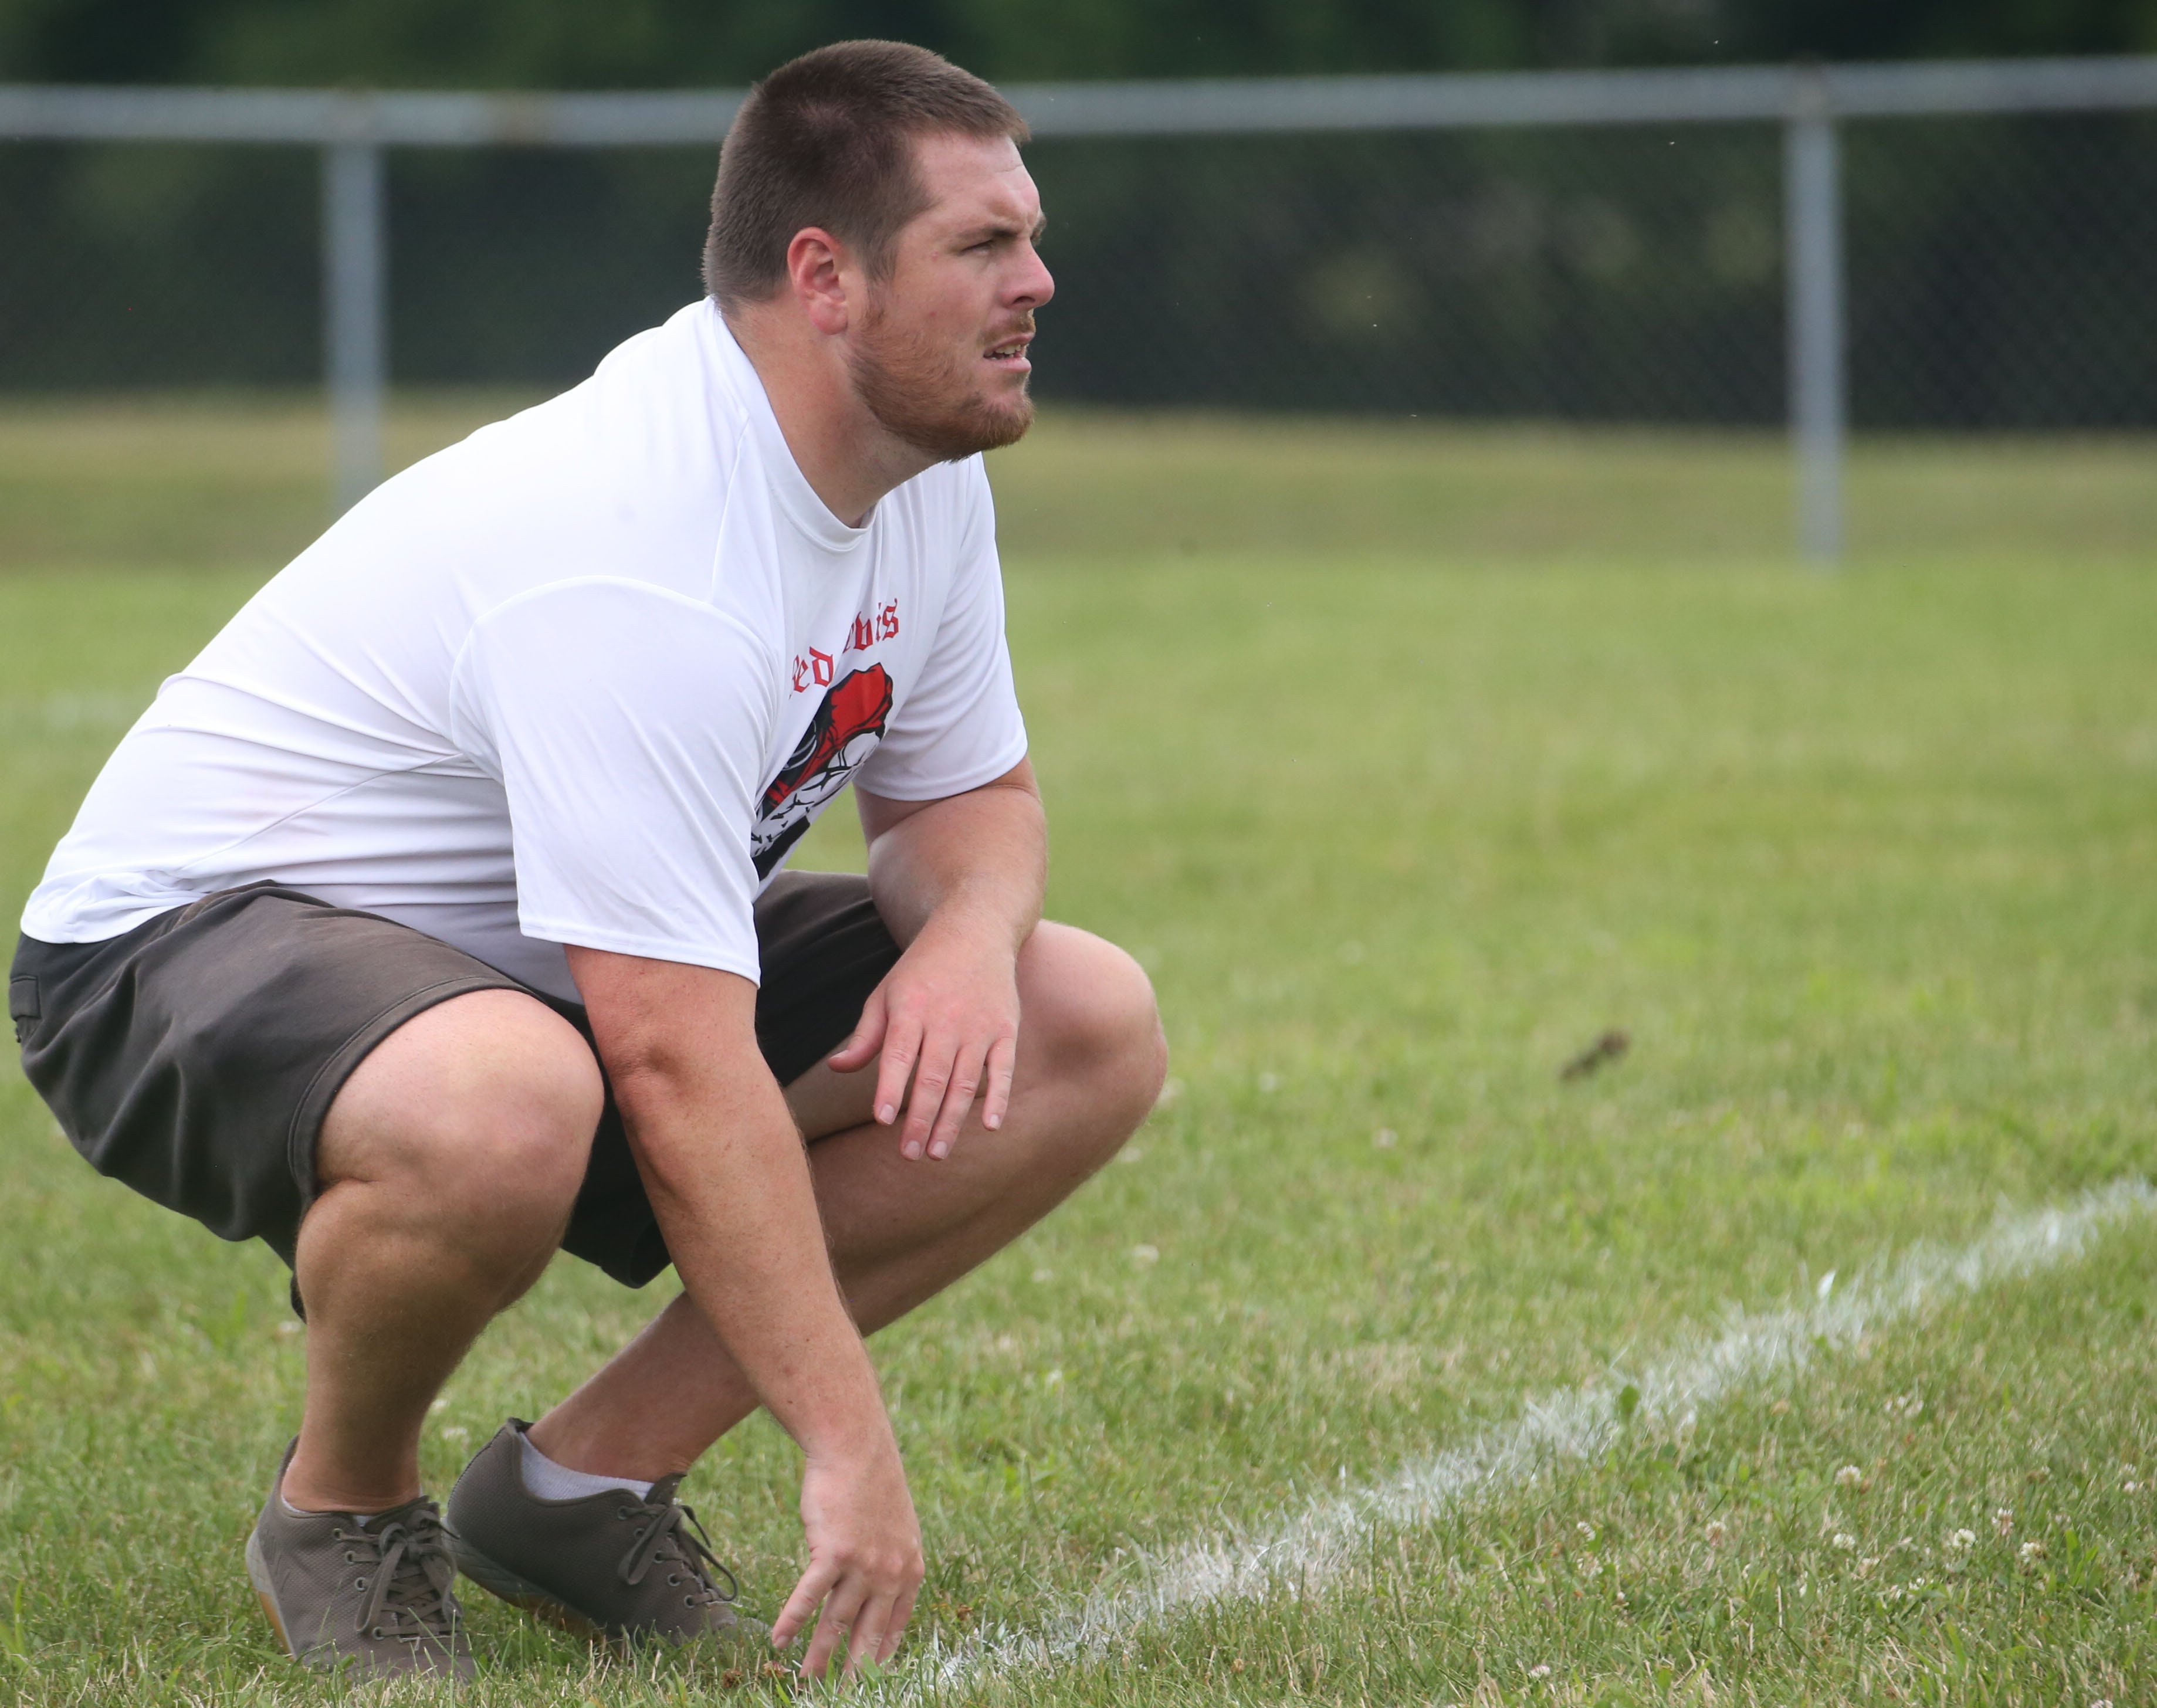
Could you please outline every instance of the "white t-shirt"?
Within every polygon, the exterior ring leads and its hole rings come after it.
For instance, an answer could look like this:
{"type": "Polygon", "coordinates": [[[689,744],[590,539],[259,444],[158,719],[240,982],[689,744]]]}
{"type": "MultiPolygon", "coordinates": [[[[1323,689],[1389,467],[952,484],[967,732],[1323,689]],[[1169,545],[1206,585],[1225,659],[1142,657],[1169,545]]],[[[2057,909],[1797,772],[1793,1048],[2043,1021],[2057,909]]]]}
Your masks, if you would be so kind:
{"type": "Polygon", "coordinates": [[[1027,750],[1006,651],[990,491],[979,458],[932,468],[885,496],[861,529],[842,526],[806,483],[787,449],[755,371],[708,301],[625,343],[576,389],[478,433],[388,481],[265,587],[186,670],[170,679],[106,764],[24,912],[24,933],[48,942],[101,941],[201,896],[265,878],[417,927],[548,993],[574,999],[564,943],[759,975],[750,904],[816,814],[852,780],[893,800],[934,800],[990,782],[1027,750]]]}

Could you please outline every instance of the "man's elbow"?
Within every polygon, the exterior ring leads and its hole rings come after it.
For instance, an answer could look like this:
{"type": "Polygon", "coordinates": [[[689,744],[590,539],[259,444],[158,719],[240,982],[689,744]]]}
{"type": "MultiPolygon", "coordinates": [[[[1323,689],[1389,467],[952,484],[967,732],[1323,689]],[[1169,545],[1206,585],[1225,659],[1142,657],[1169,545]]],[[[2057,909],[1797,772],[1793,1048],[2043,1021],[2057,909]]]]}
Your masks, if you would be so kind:
{"type": "Polygon", "coordinates": [[[769,1084],[770,1077],[754,1037],[755,983],[723,970],[573,948],[570,959],[614,1099],[631,1131],[655,1130],[702,1119],[769,1084]]]}

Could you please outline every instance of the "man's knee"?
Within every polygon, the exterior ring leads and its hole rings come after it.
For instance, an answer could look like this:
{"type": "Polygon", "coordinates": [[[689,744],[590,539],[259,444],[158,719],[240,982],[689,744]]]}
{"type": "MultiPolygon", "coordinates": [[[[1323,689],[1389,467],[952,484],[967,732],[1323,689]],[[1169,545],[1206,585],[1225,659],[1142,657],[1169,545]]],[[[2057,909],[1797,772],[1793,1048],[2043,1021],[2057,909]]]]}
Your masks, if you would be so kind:
{"type": "Polygon", "coordinates": [[[1022,968],[1023,1028],[1041,1043],[1045,1071],[1058,1078],[1074,1083],[1101,1118],[1101,1134],[1111,1150],[1120,1145],[1156,1103],[1166,1072],[1167,1048],[1151,981],[1134,958],[1112,944],[1074,928],[1044,922],[1030,939],[1022,968]]]}
{"type": "Polygon", "coordinates": [[[355,1070],[331,1106],[318,1146],[318,1170],[325,1189],[347,1179],[392,1186],[408,1200],[414,1219],[467,1227],[475,1254],[497,1246],[510,1249],[559,1232],[575,1199],[604,1101],[604,1083],[591,1051],[574,1028],[544,1005],[513,991],[489,990],[460,997],[424,1011],[391,1034],[355,1070]]]}

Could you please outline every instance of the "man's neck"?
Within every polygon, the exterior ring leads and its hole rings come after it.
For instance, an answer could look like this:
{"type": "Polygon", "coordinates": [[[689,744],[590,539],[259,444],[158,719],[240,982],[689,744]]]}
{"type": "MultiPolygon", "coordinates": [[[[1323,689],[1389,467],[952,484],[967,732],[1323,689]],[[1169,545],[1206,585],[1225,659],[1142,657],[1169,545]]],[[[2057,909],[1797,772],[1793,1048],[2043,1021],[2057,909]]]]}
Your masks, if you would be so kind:
{"type": "Polygon", "coordinates": [[[933,465],[934,459],[891,435],[862,403],[847,369],[842,348],[835,339],[824,338],[792,314],[753,303],[724,316],[728,327],[758,374],[790,452],[813,491],[844,525],[858,527],[883,496],[933,465]]]}

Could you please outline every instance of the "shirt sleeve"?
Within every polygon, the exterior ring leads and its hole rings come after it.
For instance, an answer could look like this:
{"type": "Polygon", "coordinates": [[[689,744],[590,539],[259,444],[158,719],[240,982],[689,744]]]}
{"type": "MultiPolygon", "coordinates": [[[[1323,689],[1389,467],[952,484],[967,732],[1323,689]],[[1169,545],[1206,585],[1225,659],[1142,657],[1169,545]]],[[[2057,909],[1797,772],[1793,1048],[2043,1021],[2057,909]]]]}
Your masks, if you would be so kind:
{"type": "Polygon", "coordinates": [[[976,456],[963,469],[967,518],[951,582],[930,651],[912,690],[896,707],[880,745],[862,768],[857,785],[871,793],[900,800],[937,800],[984,785],[1016,766],[1028,751],[1027,734],[1017,697],[1005,632],[1005,613],[991,496],[981,459],[976,456]]]}
{"type": "Polygon", "coordinates": [[[499,606],[476,626],[457,670],[457,738],[478,764],[502,784],[508,804],[520,929],[527,937],[715,968],[757,980],[759,966],[751,908],[758,884],[748,847],[753,807],[770,723],[771,666],[763,644],[737,621],[705,605],[643,583],[598,579],[556,584],[499,606]]]}

